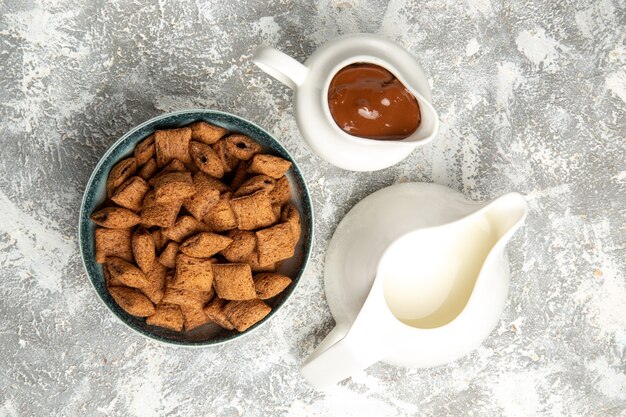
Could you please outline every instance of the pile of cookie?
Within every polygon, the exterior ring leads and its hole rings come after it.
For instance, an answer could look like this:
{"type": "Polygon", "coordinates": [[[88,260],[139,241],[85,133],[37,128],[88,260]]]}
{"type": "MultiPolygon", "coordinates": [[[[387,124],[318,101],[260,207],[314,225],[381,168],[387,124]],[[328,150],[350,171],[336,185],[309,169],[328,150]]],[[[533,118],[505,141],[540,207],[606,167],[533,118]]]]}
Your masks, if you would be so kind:
{"type": "Polygon", "coordinates": [[[102,263],[107,289],[119,306],[131,315],[145,317],[147,324],[178,331],[191,330],[211,322],[229,330],[235,329],[242,332],[268,315],[272,308],[264,301],[276,296],[292,283],[292,278],[276,273],[283,261],[292,257],[301,233],[300,213],[292,203],[289,180],[285,175],[292,165],[290,161],[264,153],[262,147],[248,136],[229,132],[224,128],[201,121],[182,128],[159,130],[136,146],[133,156],[120,161],[112,169],[106,182],[107,200],[90,218],[96,223],[95,236],[96,262],[102,263]]]}

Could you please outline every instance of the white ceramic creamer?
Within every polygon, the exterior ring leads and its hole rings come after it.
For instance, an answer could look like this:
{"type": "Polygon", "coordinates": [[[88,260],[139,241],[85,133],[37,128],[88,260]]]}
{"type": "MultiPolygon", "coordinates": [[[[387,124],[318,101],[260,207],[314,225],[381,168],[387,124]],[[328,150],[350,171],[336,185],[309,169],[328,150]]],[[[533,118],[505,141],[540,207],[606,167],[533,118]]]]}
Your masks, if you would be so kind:
{"type": "MultiPolygon", "coordinates": [[[[396,215],[380,239],[388,242],[384,249],[373,249],[367,257],[376,259],[375,277],[360,309],[350,324],[337,318],[337,326],[306,360],[300,372],[315,388],[322,389],[346,378],[378,361],[391,357],[410,357],[411,366],[426,367],[444,364],[465,355],[477,347],[489,334],[497,323],[507,297],[509,280],[509,269],[505,254],[506,244],[525,219],[527,208],[524,198],[516,193],[511,193],[487,203],[470,202],[445,187],[429,184],[401,184],[392,187],[400,192],[388,193],[386,203],[393,208],[387,211],[393,215],[394,195],[398,196],[398,206],[411,207],[400,200],[413,191],[434,203],[446,203],[430,210],[415,210],[413,215],[422,217],[419,227],[407,230],[402,218],[396,215]]],[[[351,295],[331,294],[326,293],[331,297],[349,304],[351,295]]],[[[376,212],[383,216],[385,210],[380,207],[376,212]]],[[[415,225],[415,221],[407,219],[406,224],[415,225]]]]}
{"type": "Polygon", "coordinates": [[[426,144],[437,134],[439,127],[438,115],[430,102],[430,89],[426,78],[419,64],[411,54],[399,45],[386,39],[371,34],[354,34],[337,38],[318,49],[302,64],[285,54],[271,47],[263,46],[257,49],[251,60],[265,72],[294,90],[294,107],[296,119],[300,132],[309,145],[320,157],[341,168],[356,171],[375,171],[394,165],[408,156],[416,147],[426,144]],[[332,79],[337,72],[348,65],[356,63],[369,63],[383,67],[393,74],[416,99],[420,107],[421,119],[419,127],[409,136],[401,140],[388,141],[367,139],[351,135],[343,131],[334,121],[328,106],[328,90],[332,79]]]}

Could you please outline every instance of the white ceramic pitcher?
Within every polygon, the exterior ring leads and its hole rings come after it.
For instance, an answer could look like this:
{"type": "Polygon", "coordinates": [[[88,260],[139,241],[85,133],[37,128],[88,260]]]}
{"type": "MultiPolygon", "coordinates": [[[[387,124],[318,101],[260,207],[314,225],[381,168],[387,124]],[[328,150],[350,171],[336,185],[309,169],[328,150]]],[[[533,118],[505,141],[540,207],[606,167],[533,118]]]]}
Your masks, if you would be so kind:
{"type": "MultiPolygon", "coordinates": [[[[421,367],[441,365],[465,355],[478,346],[496,325],[507,297],[509,280],[509,270],[504,247],[526,218],[527,208],[524,198],[516,193],[510,193],[488,203],[478,203],[463,199],[460,195],[444,187],[431,184],[400,184],[389,188],[397,188],[399,200],[413,190],[432,203],[423,205],[424,210],[415,210],[413,215],[421,217],[418,222],[421,226],[397,235],[404,228],[401,216],[389,221],[388,234],[379,236],[381,240],[393,238],[378,258],[376,276],[358,314],[351,324],[338,321],[337,326],[307,359],[301,370],[304,377],[316,388],[321,389],[340,381],[380,360],[391,357],[398,352],[415,357],[414,363],[421,367]]],[[[393,193],[387,193],[384,199],[388,205],[394,206],[393,193]]],[[[411,219],[406,219],[406,224],[417,224],[411,219]]],[[[398,200],[398,206],[411,207],[398,200]]],[[[335,294],[334,298],[341,298],[342,294],[335,294]]],[[[388,214],[394,215],[392,206],[388,214]]],[[[350,302],[344,294],[344,302],[350,302]]]]}
{"type": "Polygon", "coordinates": [[[271,47],[263,46],[257,49],[251,60],[265,72],[294,90],[294,107],[296,119],[300,132],[309,145],[320,157],[341,168],[357,171],[373,171],[386,168],[399,162],[408,156],[416,147],[426,144],[437,134],[439,126],[438,116],[430,102],[430,89],[428,81],[416,59],[407,51],[397,44],[386,39],[370,34],[353,34],[337,38],[318,49],[302,64],[285,54],[271,47]],[[329,86],[334,75],[341,69],[353,63],[370,63],[384,67],[394,75],[415,97],[420,107],[421,123],[415,132],[403,140],[391,141],[372,140],[350,135],[337,126],[330,112],[327,99],[329,86]]]}

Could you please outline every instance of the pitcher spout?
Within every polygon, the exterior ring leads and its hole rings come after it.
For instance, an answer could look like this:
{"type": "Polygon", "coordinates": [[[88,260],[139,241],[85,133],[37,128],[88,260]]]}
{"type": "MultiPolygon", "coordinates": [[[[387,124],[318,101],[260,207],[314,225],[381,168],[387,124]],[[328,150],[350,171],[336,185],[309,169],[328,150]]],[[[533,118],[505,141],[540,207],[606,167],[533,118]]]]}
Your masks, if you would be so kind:
{"type": "Polygon", "coordinates": [[[493,235],[497,244],[505,245],[519,228],[523,223],[528,213],[528,207],[524,196],[518,193],[513,192],[504,195],[490,202],[481,210],[483,215],[489,224],[493,235]]]}
{"type": "Polygon", "coordinates": [[[421,121],[417,130],[406,139],[394,143],[413,142],[419,142],[423,144],[433,139],[437,135],[439,128],[439,118],[437,113],[432,104],[415,89],[411,87],[408,87],[418,103],[421,115],[421,121]]]}

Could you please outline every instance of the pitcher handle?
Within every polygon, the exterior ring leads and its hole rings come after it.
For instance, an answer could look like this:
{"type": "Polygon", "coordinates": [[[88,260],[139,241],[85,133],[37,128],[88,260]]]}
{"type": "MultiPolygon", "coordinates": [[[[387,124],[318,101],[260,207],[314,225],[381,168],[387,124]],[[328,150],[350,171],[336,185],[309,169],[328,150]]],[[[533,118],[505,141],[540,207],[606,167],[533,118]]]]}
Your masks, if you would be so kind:
{"type": "Polygon", "coordinates": [[[364,340],[352,331],[342,338],[341,334],[346,330],[335,327],[305,361],[300,370],[303,377],[315,390],[322,390],[331,386],[372,365],[387,356],[390,348],[384,343],[374,341],[370,339],[364,340]],[[339,337],[341,339],[335,342],[339,337]]]}
{"type": "Polygon", "coordinates": [[[251,59],[259,68],[274,78],[293,89],[295,89],[303,83],[308,71],[308,68],[286,54],[274,48],[267,46],[260,46],[254,53],[251,59]]]}

